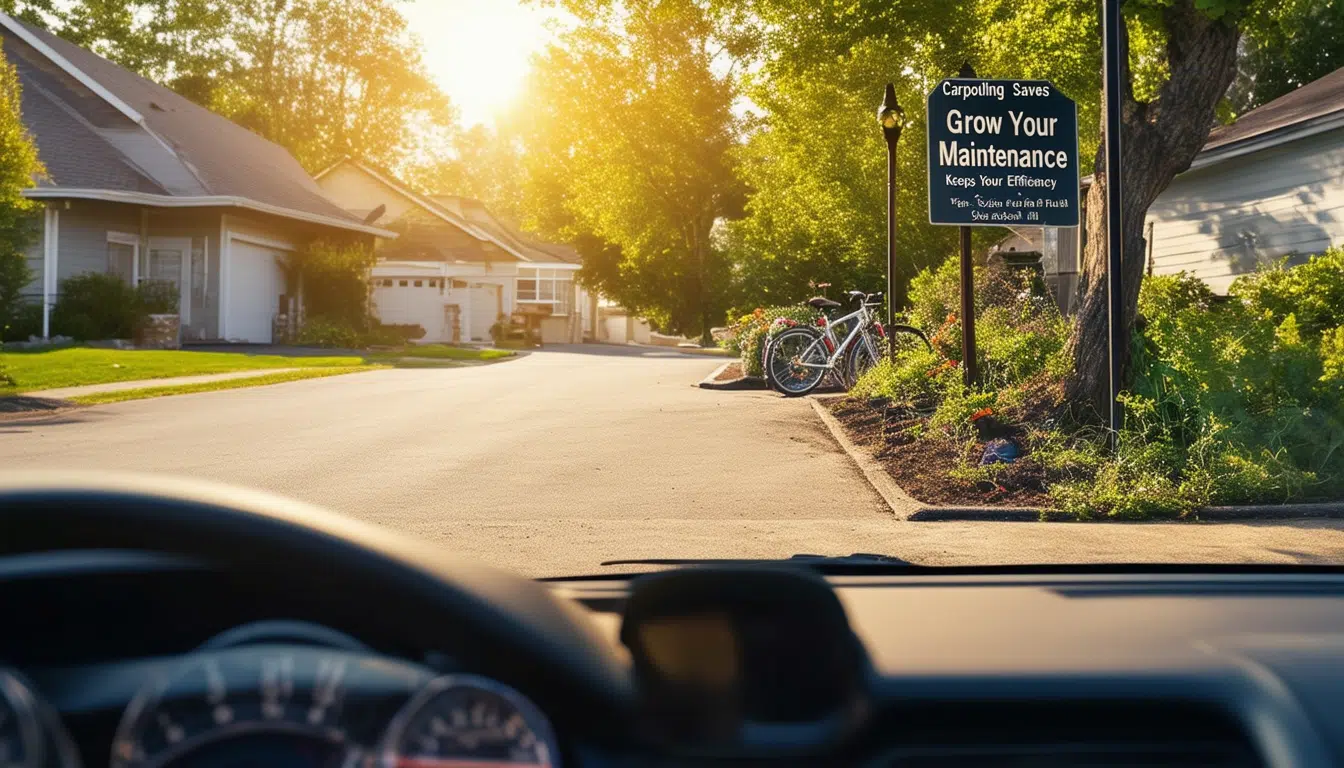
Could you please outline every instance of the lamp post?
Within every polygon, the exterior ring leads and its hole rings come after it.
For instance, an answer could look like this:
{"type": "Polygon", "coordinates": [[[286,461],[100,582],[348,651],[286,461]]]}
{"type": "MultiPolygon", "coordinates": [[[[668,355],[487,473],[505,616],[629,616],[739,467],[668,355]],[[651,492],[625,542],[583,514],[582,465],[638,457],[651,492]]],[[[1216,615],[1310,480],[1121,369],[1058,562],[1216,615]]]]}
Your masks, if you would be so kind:
{"type": "MultiPolygon", "coordinates": [[[[888,149],[888,179],[887,202],[888,233],[886,301],[888,310],[886,320],[889,327],[895,324],[894,298],[896,273],[896,242],[897,226],[896,222],[897,172],[896,150],[905,122],[905,113],[897,101],[894,84],[887,83],[884,99],[878,111],[878,117],[888,149]]],[[[896,354],[895,344],[888,344],[889,352],[894,362],[896,354]]]]}

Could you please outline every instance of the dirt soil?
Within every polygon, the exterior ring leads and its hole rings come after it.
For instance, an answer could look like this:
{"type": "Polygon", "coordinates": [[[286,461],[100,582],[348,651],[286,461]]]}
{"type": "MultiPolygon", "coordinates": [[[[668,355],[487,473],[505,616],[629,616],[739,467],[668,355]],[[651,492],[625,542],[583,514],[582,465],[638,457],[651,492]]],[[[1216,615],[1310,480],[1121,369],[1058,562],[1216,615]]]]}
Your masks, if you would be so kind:
{"type": "MultiPolygon", "coordinates": [[[[924,439],[914,440],[900,432],[923,421],[922,417],[912,417],[908,411],[870,405],[841,397],[826,404],[854,442],[870,451],[900,487],[917,500],[926,504],[950,506],[990,506],[1047,508],[1052,505],[1044,490],[1044,472],[1027,456],[1000,471],[996,485],[972,482],[947,476],[948,470],[961,465],[962,446],[947,440],[924,439]]],[[[971,456],[983,454],[984,444],[977,443],[971,456]]]]}
{"type": "Polygon", "coordinates": [[[714,381],[718,382],[731,381],[743,378],[745,374],[742,366],[740,362],[734,362],[729,364],[715,377],[714,381]]]}

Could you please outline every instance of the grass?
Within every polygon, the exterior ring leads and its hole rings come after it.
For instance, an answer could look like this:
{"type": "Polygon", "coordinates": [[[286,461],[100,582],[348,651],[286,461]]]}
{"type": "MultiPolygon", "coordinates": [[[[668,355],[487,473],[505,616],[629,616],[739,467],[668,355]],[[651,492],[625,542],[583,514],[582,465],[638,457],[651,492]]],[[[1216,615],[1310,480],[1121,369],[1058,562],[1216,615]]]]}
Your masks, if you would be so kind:
{"type": "Polygon", "coordinates": [[[209,352],[89,349],[76,347],[55,350],[6,352],[0,355],[0,365],[14,381],[14,385],[0,388],[0,394],[14,394],[58,388],[117,382],[279,368],[326,368],[359,366],[367,363],[363,358],[351,356],[315,357],[296,357],[209,352]]]}
{"type": "Polygon", "coordinates": [[[406,357],[448,361],[492,361],[514,356],[513,351],[426,345],[402,350],[382,352],[359,356],[301,356],[257,355],[229,352],[166,351],[98,349],[78,347],[36,351],[20,351],[0,353],[0,366],[14,381],[14,385],[0,385],[0,396],[25,393],[57,388],[256,370],[288,368],[321,369],[354,367],[397,362],[406,357]]]}
{"type": "Polygon", "coordinates": [[[491,361],[515,356],[515,351],[500,349],[479,349],[467,347],[457,347],[438,344],[427,344],[390,352],[381,352],[370,355],[371,359],[380,360],[406,358],[436,359],[466,361],[491,361]]]}
{"type": "Polygon", "coordinates": [[[302,370],[294,370],[248,377],[180,386],[151,387],[95,394],[70,398],[71,402],[82,405],[97,405],[168,396],[271,385],[310,379],[328,377],[382,369],[387,366],[373,365],[354,365],[348,366],[314,367],[302,370]]]}

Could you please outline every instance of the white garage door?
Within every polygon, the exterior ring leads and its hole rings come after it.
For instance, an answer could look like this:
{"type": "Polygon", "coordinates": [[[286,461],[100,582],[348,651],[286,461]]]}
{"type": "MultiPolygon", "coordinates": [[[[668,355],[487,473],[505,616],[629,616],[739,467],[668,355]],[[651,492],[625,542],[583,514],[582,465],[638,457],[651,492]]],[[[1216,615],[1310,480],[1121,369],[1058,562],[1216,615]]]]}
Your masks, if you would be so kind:
{"type": "Polygon", "coordinates": [[[438,279],[424,278],[375,278],[373,297],[375,311],[381,323],[389,325],[419,325],[427,331],[422,341],[447,341],[444,310],[445,300],[440,291],[438,279]]]}
{"type": "Polygon", "coordinates": [[[491,340],[490,329],[497,321],[499,313],[499,304],[500,286],[491,284],[478,284],[472,286],[470,302],[471,306],[471,315],[470,332],[472,341],[487,341],[491,340]]]}
{"type": "Polygon", "coordinates": [[[281,296],[285,290],[285,282],[279,259],[284,258],[283,251],[240,241],[232,240],[230,249],[228,325],[226,333],[230,340],[264,344],[272,343],[273,320],[279,309],[281,296]]]}

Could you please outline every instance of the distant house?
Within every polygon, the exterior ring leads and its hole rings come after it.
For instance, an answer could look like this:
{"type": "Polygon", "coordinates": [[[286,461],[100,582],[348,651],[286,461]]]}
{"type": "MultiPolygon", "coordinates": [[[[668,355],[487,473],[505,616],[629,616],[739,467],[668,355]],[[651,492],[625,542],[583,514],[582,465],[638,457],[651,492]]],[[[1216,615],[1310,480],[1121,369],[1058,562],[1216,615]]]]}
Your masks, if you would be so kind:
{"type": "Polygon", "coordinates": [[[382,244],[374,272],[373,301],[381,321],[388,324],[415,324],[426,328],[425,341],[489,341],[494,324],[528,308],[540,308],[550,314],[540,324],[544,343],[574,343],[596,338],[597,300],[573,279],[582,265],[580,256],[572,247],[541,242],[492,214],[480,201],[456,196],[419,194],[388,171],[366,162],[346,159],[316,175],[317,182],[328,197],[357,217],[370,217],[399,234],[397,241],[382,244]]]}
{"type": "Polygon", "coordinates": [[[179,286],[182,335],[188,341],[272,342],[276,316],[299,308],[298,291],[287,286],[281,265],[287,254],[316,238],[372,244],[377,237],[395,238],[392,232],[366,224],[328,199],[288,151],[162,87],[56,36],[0,13],[0,47],[19,73],[23,118],[49,174],[24,195],[46,203],[40,238],[28,255],[36,277],[25,297],[44,306],[44,317],[59,298],[60,280],[86,272],[114,273],[132,284],[148,279],[169,281],[179,286]]]}

